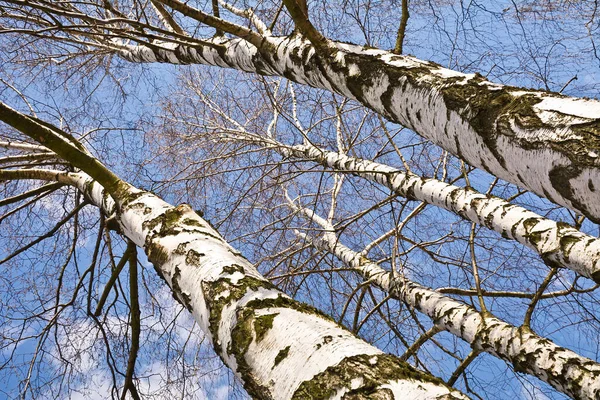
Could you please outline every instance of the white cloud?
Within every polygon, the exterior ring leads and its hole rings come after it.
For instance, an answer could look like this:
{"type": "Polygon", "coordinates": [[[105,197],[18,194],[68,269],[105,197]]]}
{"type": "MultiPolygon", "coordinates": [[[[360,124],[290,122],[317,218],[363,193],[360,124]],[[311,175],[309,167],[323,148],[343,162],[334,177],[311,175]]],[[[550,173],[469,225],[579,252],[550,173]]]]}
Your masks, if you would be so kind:
{"type": "MultiPolygon", "coordinates": [[[[142,328],[141,347],[136,370],[138,389],[142,398],[162,400],[177,398],[205,400],[229,400],[231,391],[230,385],[231,375],[214,354],[190,314],[173,300],[170,289],[165,286],[154,293],[154,300],[148,299],[146,304],[141,304],[142,314],[142,328]],[[185,362],[185,377],[183,379],[183,366],[185,362]]],[[[64,389],[72,400],[96,400],[110,398],[114,390],[112,377],[106,363],[106,353],[104,338],[93,320],[85,319],[61,327],[58,332],[57,345],[51,351],[55,371],[62,371],[64,359],[70,363],[69,374],[65,379],[71,382],[69,389],[64,389]]],[[[104,331],[117,344],[127,330],[127,319],[110,316],[103,320],[104,331]]],[[[125,370],[126,350],[113,343],[112,347],[113,355],[119,362],[121,373],[125,370]]],[[[123,377],[117,374],[117,385],[123,385],[123,377]]]]}

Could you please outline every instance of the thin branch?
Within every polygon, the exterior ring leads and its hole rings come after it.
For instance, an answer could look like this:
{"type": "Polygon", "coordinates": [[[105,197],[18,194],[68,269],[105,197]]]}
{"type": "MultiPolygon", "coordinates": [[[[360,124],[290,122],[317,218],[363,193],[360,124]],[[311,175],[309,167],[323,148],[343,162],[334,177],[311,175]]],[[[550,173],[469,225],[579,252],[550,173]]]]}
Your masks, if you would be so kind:
{"type": "Polygon", "coordinates": [[[77,206],[54,226],[51,230],[34,240],[30,242],[26,245],[18,249],[0,261],[0,265],[5,263],[39,243],[46,239],[51,237],[64,225],[85,206],[89,203],[85,202],[77,206]]]}
{"type": "Polygon", "coordinates": [[[529,305],[524,318],[523,326],[527,329],[531,329],[531,318],[533,314],[535,308],[543,293],[551,281],[558,271],[558,268],[555,266],[553,266],[536,292],[534,297],[529,305]]]}
{"type": "Polygon", "coordinates": [[[333,43],[319,32],[310,21],[304,7],[298,4],[297,0],[283,0],[283,2],[293,20],[298,31],[304,35],[312,44],[320,55],[327,59],[327,57],[337,53],[338,49],[333,43]]]}
{"type": "Polygon", "coordinates": [[[269,26],[269,31],[273,31],[273,30],[278,19],[280,15],[282,10],[283,10],[284,4],[285,3],[281,2],[269,26]]]}
{"type": "Polygon", "coordinates": [[[388,295],[371,309],[363,319],[358,325],[354,331],[354,333],[358,334],[362,327],[373,314],[377,312],[377,310],[385,304],[388,300],[392,299],[392,296],[388,294],[388,295]]]}
{"type": "Polygon", "coordinates": [[[263,37],[260,34],[242,26],[229,22],[217,17],[210,15],[188,5],[178,0],[156,0],[189,17],[214,28],[231,34],[246,40],[257,47],[261,46],[263,37]]]}
{"type": "Polygon", "coordinates": [[[407,361],[411,357],[416,354],[419,348],[427,341],[432,338],[435,334],[439,333],[442,329],[435,325],[428,330],[424,333],[406,350],[404,354],[400,356],[400,360],[407,361]]]}
{"type": "Polygon", "coordinates": [[[135,244],[129,240],[126,252],[129,252],[129,260],[130,308],[131,344],[126,371],[126,376],[121,399],[124,400],[128,391],[134,400],[139,400],[140,397],[133,381],[135,366],[139,348],[141,326],[139,300],[138,285],[137,250],[135,244]]]}
{"type": "Polygon", "coordinates": [[[397,34],[396,42],[395,47],[393,52],[396,54],[403,54],[403,45],[405,38],[405,33],[409,17],[410,17],[408,6],[408,0],[402,0],[401,10],[402,8],[401,20],[397,34]]]}
{"type": "Polygon", "coordinates": [[[0,200],[0,207],[6,206],[17,202],[37,195],[46,192],[50,192],[60,188],[65,185],[61,183],[51,183],[42,186],[14,196],[0,200]]]}
{"type": "Polygon", "coordinates": [[[469,237],[469,248],[470,254],[471,264],[473,271],[473,275],[475,282],[476,289],[478,294],[478,299],[481,311],[485,315],[489,315],[481,290],[481,282],[479,273],[479,269],[477,263],[475,247],[475,231],[477,226],[474,222],[471,225],[469,237]]]}
{"type": "Polygon", "coordinates": [[[101,316],[102,310],[110,292],[122,270],[126,264],[131,255],[131,251],[128,246],[121,258],[119,262],[113,270],[111,276],[106,284],[101,296],[98,302],[94,314],[96,317],[101,316]]]}
{"type": "Polygon", "coordinates": [[[578,77],[579,76],[575,75],[568,81],[567,81],[559,91],[558,93],[562,93],[567,87],[569,84],[573,82],[573,81],[578,79],[578,77]]]}
{"type": "Polygon", "coordinates": [[[87,302],[87,314],[91,316],[91,307],[93,287],[94,277],[94,273],[97,262],[98,256],[100,252],[102,241],[103,232],[105,227],[105,223],[104,216],[101,214],[100,222],[96,241],[89,269],[90,269],[90,276],[88,285],[87,302]]]}
{"type": "Polygon", "coordinates": [[[475,358],[479,355],[479,351],[473,349],[467,356],[459,365],[447,382],[448,385],[453,386],[462,373],[463,374],[465,370],[471,362],[475,360],[475,358]]]}

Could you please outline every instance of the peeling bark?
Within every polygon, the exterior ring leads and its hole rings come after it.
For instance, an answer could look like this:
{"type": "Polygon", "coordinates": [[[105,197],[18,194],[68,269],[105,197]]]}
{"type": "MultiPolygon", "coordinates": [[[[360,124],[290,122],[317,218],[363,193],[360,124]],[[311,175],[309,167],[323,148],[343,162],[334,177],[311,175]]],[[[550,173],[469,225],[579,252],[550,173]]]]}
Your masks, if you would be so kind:
{"type": "Polygon", "coordinates": [[[391,295],[431,318],[438,327],[451,333],[470,343],[474,350],[487,352],[510,363],[516,371],[530,374],[549,384],[558,390],[576,399],[594,399],[600,397],[600,364],[557,345],[548,339],[541,337],[524,327],[518,328],[490,315],[483,315],[472,307],[409,280],[405,276],[394,275],[373,262],[339,243],[335,234],[327,233],[321,238],[310,238],[302,234],[305,239],[313,243],[319,249],[330,252],[350,267],[391,295]]]}
{"type": "Polygon", "coordinates": [[[251,397],[269,399],[340,398],[345,395],[356,398],[467,399],[464,395],[448,387],[440,380],[422,372],[363,341],[311,306],[293,300],[260,275],[250,262],[226,242],[212,227],[185,204],[174,207],[151,193],[142,191],[123,183],[120,192],[125,194],[115,202],[106,196],[102,187],[85,174],[45,170],[26,178],[55,180],[78,187],[92,203],[115,215],[123,234],[144,250],[158,273],[172,289],[174,297],[190,311],[202,329],[211,339],[218,354],[243,382],[251,397]]]}
{"type": "Polygon", "coordinates": [[[297,34],[287,37],[264,37],[259,48],[242,39],[214,39],[215,47],[188,47],[164,43],[162,49],[140,46],[123,46],[120,55],[131,62],[161,62],[179,64],[203,64],[236,69],[266,75],[279,75],[297,82],[336,92],[358,101],[389,119],[406,126],[469,163],[505,180],[526,188],[556,203],[581,213],[596,222],[600,221],[600,204],[597,193],[600,177],[600,101],[572,98],[549,92],[506,86],[489,82],[479,74],[464,74],[409,56],[402,56],[380,50],[342,43],[335,43],[337,50],[328,60],[319,57],[310,43],[297,34]]]}

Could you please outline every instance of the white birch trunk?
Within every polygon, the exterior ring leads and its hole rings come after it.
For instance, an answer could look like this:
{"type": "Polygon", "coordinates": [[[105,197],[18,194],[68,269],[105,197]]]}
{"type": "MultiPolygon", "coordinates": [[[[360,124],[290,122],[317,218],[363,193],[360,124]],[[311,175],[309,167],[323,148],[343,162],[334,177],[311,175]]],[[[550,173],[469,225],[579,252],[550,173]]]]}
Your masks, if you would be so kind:
{"type": "Polygon", "coordinates": [[[380,50],[336,42],[337,53],[326,59],[317,56],[314,47],[297,34],[287,37],[264,36],[260,49],[242,39],[214,39],[216,46],[190,47],[165,43],[160,49],[143,46],[121,46],[120,56],[134,62],[162,62],[178,64],[196,63],[236,69],[266,75],[284,76],[293,81],[336,92],[358,101],[389,119],[412,129],[470,164],[483,169],[498,177],[528,189],[556,203],[580,212],[596,222],[600,221],[600,202],[597,197],[600,186],[600,101],[572,98],[553,93],[506,86],[489,82],[479,74],[464,74],[409,56],[403,56],[380,50]]]}
{"type": "Polygon", "coordinates": [[[448,387],[440,380],[417,370],[396,357],[386,354],[357,337],[314,308],[291,299],[258,273],[251,263],[232,247],[205,221],[186,205],[173,207],[152,193],[141,191],[122,182],[121,192],[126,194],[115,203],[106,196],[102,187],[85,174],[46,170],[20,174],[29,179],[55,180],[78,187],[92,203],[115,215],[123,234],[144,250],[158,273],[172,289],[174,295],[192,314],[204,332],[212,339],[216,352],[243,382],[248,393],[255,398],[275,399],[340,398],[345,395],[353,395],[357,398],[435,399],[467,399],[464,395],[448,387]]]}
{"type": "Polygon", "coordinates": [[[333,169],[347,172],[382,184],[401,196],[441,207],[475,223],[483,225],[499,233],[504,237],[513,239],[538,252],[548,264],[562,266],[600,283],[600,239],[586,234],[565,223],[559,223],[497,197],[480,193],[470,188],[462,188],[431,178],[424,178],[380,163],[348,156],[335,152],[322,150],[310,145],[286,146],[265,140],[260,144],[273,148],[284,156],[306,161],[312,161],[333,169]]]}
{"type": "Polygon", "coordinates": [[[516,371],[531,374],[571,397],[579,399],[595,399],[600,397],[600,364],[577,354],[533,333],[530,329],[516,327],[490,315],[483,315],[472,307],[413,282],[400,275],[393,275],[365,257],[341,244],[335,234],[327,233],[318,238],[311,238],[304,234],[297,233],[317,248],[332,253],[344,263],[361,274],[367,280],[371,281],[391,295],[431,318],[438,327],[459,337],[471,344],[474,349],[487,352],[511,363],[516,371]]]}

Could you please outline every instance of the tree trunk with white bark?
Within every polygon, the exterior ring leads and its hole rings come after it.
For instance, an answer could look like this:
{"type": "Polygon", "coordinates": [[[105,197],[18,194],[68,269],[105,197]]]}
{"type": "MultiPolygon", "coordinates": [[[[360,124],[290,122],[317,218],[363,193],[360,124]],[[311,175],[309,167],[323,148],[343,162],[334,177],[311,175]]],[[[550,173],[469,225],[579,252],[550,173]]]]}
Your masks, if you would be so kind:
{"type": "Polygon", "coordinates": [[[59,182],[77,187],[90,202],[103,209],[107,216],[115,219],[122,234],[143,249],[158,273],[170,287],[175,298],[190,311],[202,329],[213,342],[215,351],[242,381],[249,394],[254,398],[277,399],[338,398],[349,396],[356,398],[467,399],[464,395],[446,385],[440,380],[418,370],[394,356],[385,353],[362,340],[313,307],[293,300],[260,275],[251,263],[225,241],[217,231],[185,204],[174,207],[150,192],[140,190],[121,180],[60,129],[0,104],[0,119],[46,146],[85,172],[79,173],[42,169],[0,170],[0,179],[33,179],[59,182]]]}
{"type": "Polygon", "coordinates": [[[53,4],[41,1],[3,0],[14,13],[6,13],[7,27],[4,32],[45,38],[52,42],[60,41],[80,47],[87,54],[92,47],[106,53],[117,53],[127,60],[138,63],[204,64],[261,74],[283,76],[293,81],[336,92],[356,100],[390,120],[406,126],[472,165],[582,214],[600,223],[600,203],[597,199],[600,179],[600,101],[574,98],[546,91],[507,86],[491,82],[479,74],[465,74],[413,57],[368,47],[329,40],[313,27],[304,8],[292,0],[283,1],[296,26],[293,35],[276,37],[251,11],[243,16],[253,23],[257,30],[212,15],[178,0],[155,0],[153,11],[136,9],[122,13],[109,3],[90,5],[87,12],[71,6],[68,2],[53,4]],[[198,38],[194,32],[187,33],[170,13],[182,17],[191,26],[198,24],[214,27],[219,34],[211,38],[198,38]],[[156,14],[165,26],[155,26],[126,15],[145,15],[146,11],[156,14]],[[36,16],[40,13],[54,15],[51,20],[36,16]],[[96,32],[99,25],[109,33],[96,32]],[[226,38],[223,32],[236,38],[226,38]]]}
{"type": "Polygon", "coordinates": [[[313,307],[293,300],[260,275],[250,262],[231,246],[204,220],[185,204],[174,207],[153,194],[122,183],[122,196],[116,203],[106,196],[103,188],[84,174],[49,170],[17,171],[0,171],[1,179],[33,179],[54,180],[76,186],[96,205],[115,217],[123,234],[144,250],[158,273],[172,289],[174,297],[191,312],[203,331],[211,338],[217,353],[242,381],[249,394],[255,398],[272,399],[340,398],[347,395],[354,398],[467,399],[464,395],[448,387],[440,380],[422,372],[365,342],[313,307]]]}
{"type": "Polygon", "coordinates": [[[288,146],[269,138],[259,138],[242,132],[234,134],[224,133],[225,137],[237,140],[244,140],[276,151],[285,157],[301,161],[311,161],[337,171],[348,173],[382,184],[400,196],[434,205],[452,212],[468,220],[487,227],[536,251],[549,265],[564,267],[600,283],[600,239],[584,233],[565,223],[559,223],[495,196],[483,194],[471,188],[460,187],[432,178],[425,178],[381,163],[349,156],[336,152],[324,150],[309,144],[288,146]]]}
{"type": "Polygon", "coordinates": [[[531,374],[571,397],[581,399],[591,399],[600,397],[600,364],[562,347],[545,338],[538,336],[527,327],[518,328],[499,319],[490,314],[481,313],[472,307],[409,280],[404,276],[387,271],[374,262],[341,244],[335,234],[331,231],[318,238],[312,238],[299,232],[304,239],[315,245],[318,249],[332,253],[340,260],[386,292],[431,318],[436,326],[453,334],[471,344],[474,350],[484,351],[503,359],[513,365],[515,371],[531,374]]]}
{"type": "Polygon", "coordinates": [[[394,398],[464,398],[460,394],[454,393],[438,381],[364,342],[312,307],[295,301],[280,291],[258,273],[251,263],[222,239],[220,235],[186,205],[172,207],[152,194],[131,190],[132,200],[120,206],[118,220],[125,234],[144,249],[157,271],[171,287],[175,295],[193,315],[204,331],[210,333],[216,350],[223,360],[242,380],[250,395],[260,398],[334,398],[352,394],[366,398],[370,396],[387,396],[394,398]]]}
{"type": "Polygon", "coordinates": [[[214,39],[214,46],[193,47],[164,43],[161,48],[145,46],[122,46],[120,55],[131,62],[158,62],[180,64],[202,64],[237,69],[258,74],[283,76],[293,81],[336,92],[356,100],[391,120],[411,129],[474,166],[481,168],[498,177],[528,189],[554,202],[584,214],[594,221],[600,221],[600,205],[597,192],[600,179],[600,101],[573,98],[549,92],[506,86],[490,82],[478,74],[464,74],[444,68],[436,64],[376,49],[335,42],[336,51],[326,57],[319,56],[314,46],[299,34],[286,37],[265,36],[258,47],[243,39],[214,39]]]}

